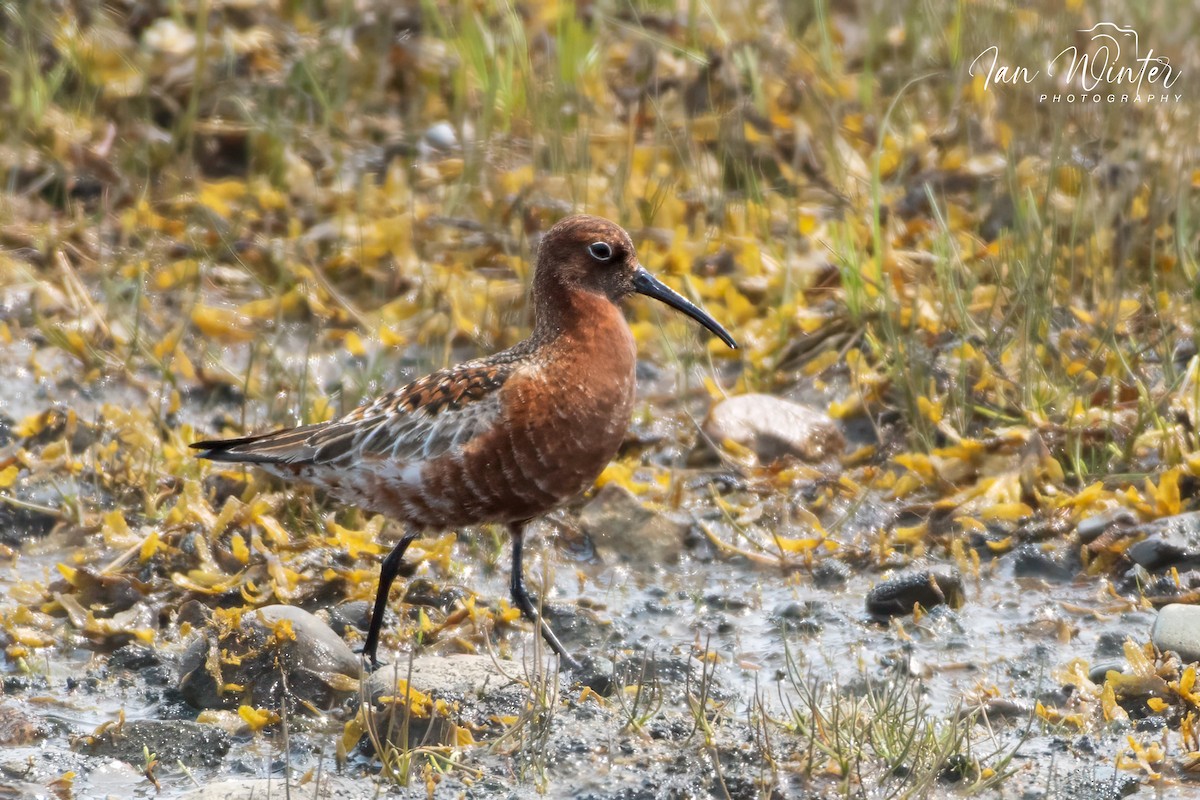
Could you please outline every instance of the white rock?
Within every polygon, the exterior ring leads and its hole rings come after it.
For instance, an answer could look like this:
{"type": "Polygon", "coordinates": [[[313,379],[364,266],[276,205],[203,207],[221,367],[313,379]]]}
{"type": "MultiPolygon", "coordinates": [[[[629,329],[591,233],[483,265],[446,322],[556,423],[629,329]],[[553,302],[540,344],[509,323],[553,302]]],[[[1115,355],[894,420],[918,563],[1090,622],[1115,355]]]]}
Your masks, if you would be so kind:
{"type": "Polygon", "coordinates": [[[729,441],[753,451],[761,462],[769,462],[784,456],[793,456],[809,462],[821,461],[840,452],[846,443],[837,424],[825,414],[805,406],[766,394],[746,394],[725,399],[713,407],[703,425],[704,432],[717,447],[729,441]]]}
{"type": "Polygon", "coordinates": [[[1176,652],[1184,662],[1200,662],[1200,606],[1181,604],[1168,604],[1160,609],[1151,632],[1151,641],[1161,650],[1168,650],[1176,652]]]}

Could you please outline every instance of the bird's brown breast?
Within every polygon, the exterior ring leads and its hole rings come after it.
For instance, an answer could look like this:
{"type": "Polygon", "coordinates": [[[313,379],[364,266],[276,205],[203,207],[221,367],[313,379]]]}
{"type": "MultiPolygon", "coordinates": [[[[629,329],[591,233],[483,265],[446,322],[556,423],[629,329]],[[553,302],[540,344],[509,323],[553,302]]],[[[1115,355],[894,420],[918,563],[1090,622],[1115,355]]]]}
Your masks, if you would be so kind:
{"type": "Polygon", "coordinates": [[[501,413],[495,425],[459,449],[425,463],[414,505],[427,507],[430,515],[421,523],[449,527],[491,521],[517,521],[543,514],[589,488],[616,453],[627,429],[634,399],[636,346],[620,309],[599,296],[587,313],[588,325],[577,326],[546,342],[500,389],[501,413]]]}

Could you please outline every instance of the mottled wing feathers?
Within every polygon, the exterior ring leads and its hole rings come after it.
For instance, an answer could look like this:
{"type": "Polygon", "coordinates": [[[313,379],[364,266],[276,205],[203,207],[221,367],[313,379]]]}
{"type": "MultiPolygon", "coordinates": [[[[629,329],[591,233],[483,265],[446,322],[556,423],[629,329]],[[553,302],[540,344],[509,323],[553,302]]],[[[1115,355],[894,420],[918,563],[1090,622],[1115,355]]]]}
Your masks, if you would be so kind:
{"type": "Polygon", "coordinates": [[[330,465],[345,459],[386,458],[404,462],[431,458],[466,442],[493,423],[501,410],[497,391],[518,367],[519,353],[508,351],[492,357],[437,371],[405,387],[379,397],[336,420],[254,436],[194,443],[192,447],[203,451],[199,456],[220,461],[289,465],[330,465]]]}

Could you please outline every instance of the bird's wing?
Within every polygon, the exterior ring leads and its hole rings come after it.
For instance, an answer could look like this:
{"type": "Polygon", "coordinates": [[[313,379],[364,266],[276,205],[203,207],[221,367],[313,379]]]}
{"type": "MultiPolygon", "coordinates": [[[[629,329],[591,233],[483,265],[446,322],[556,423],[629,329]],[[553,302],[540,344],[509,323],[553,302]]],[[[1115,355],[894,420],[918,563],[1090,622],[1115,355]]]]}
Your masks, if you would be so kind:
{"type": "Polygon", "coordinates": [[[327,422],[235,439],[205,441],[192,444],[201,457],[219,461],[269,464],[332,466],[341,461],[384,458],[406,463],[430,459],[466,442],[488,428],[501,413],[499,389],[520,366],[520,359],[508,351],[489,358],[465,363],[433,373],[398,390],[385,394],[340,418],[327,422]]]}

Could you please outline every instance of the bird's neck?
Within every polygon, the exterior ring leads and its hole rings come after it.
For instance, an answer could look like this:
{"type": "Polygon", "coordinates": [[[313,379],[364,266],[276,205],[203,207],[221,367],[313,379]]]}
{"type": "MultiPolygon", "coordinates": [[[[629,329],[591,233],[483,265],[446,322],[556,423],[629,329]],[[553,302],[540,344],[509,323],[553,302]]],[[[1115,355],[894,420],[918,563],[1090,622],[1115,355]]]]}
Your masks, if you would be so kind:
{"type": "Polygon", "coordinates": [[[636,354],[634,340],[621,308],[605,296],[579,288],[557,286],[552,293],[535,290],[534,327],[531,340],[550,350],[563,352],[570,351],[588,358],[616,358],[624,365],[627,361],[631,371],[636,354]]]}

